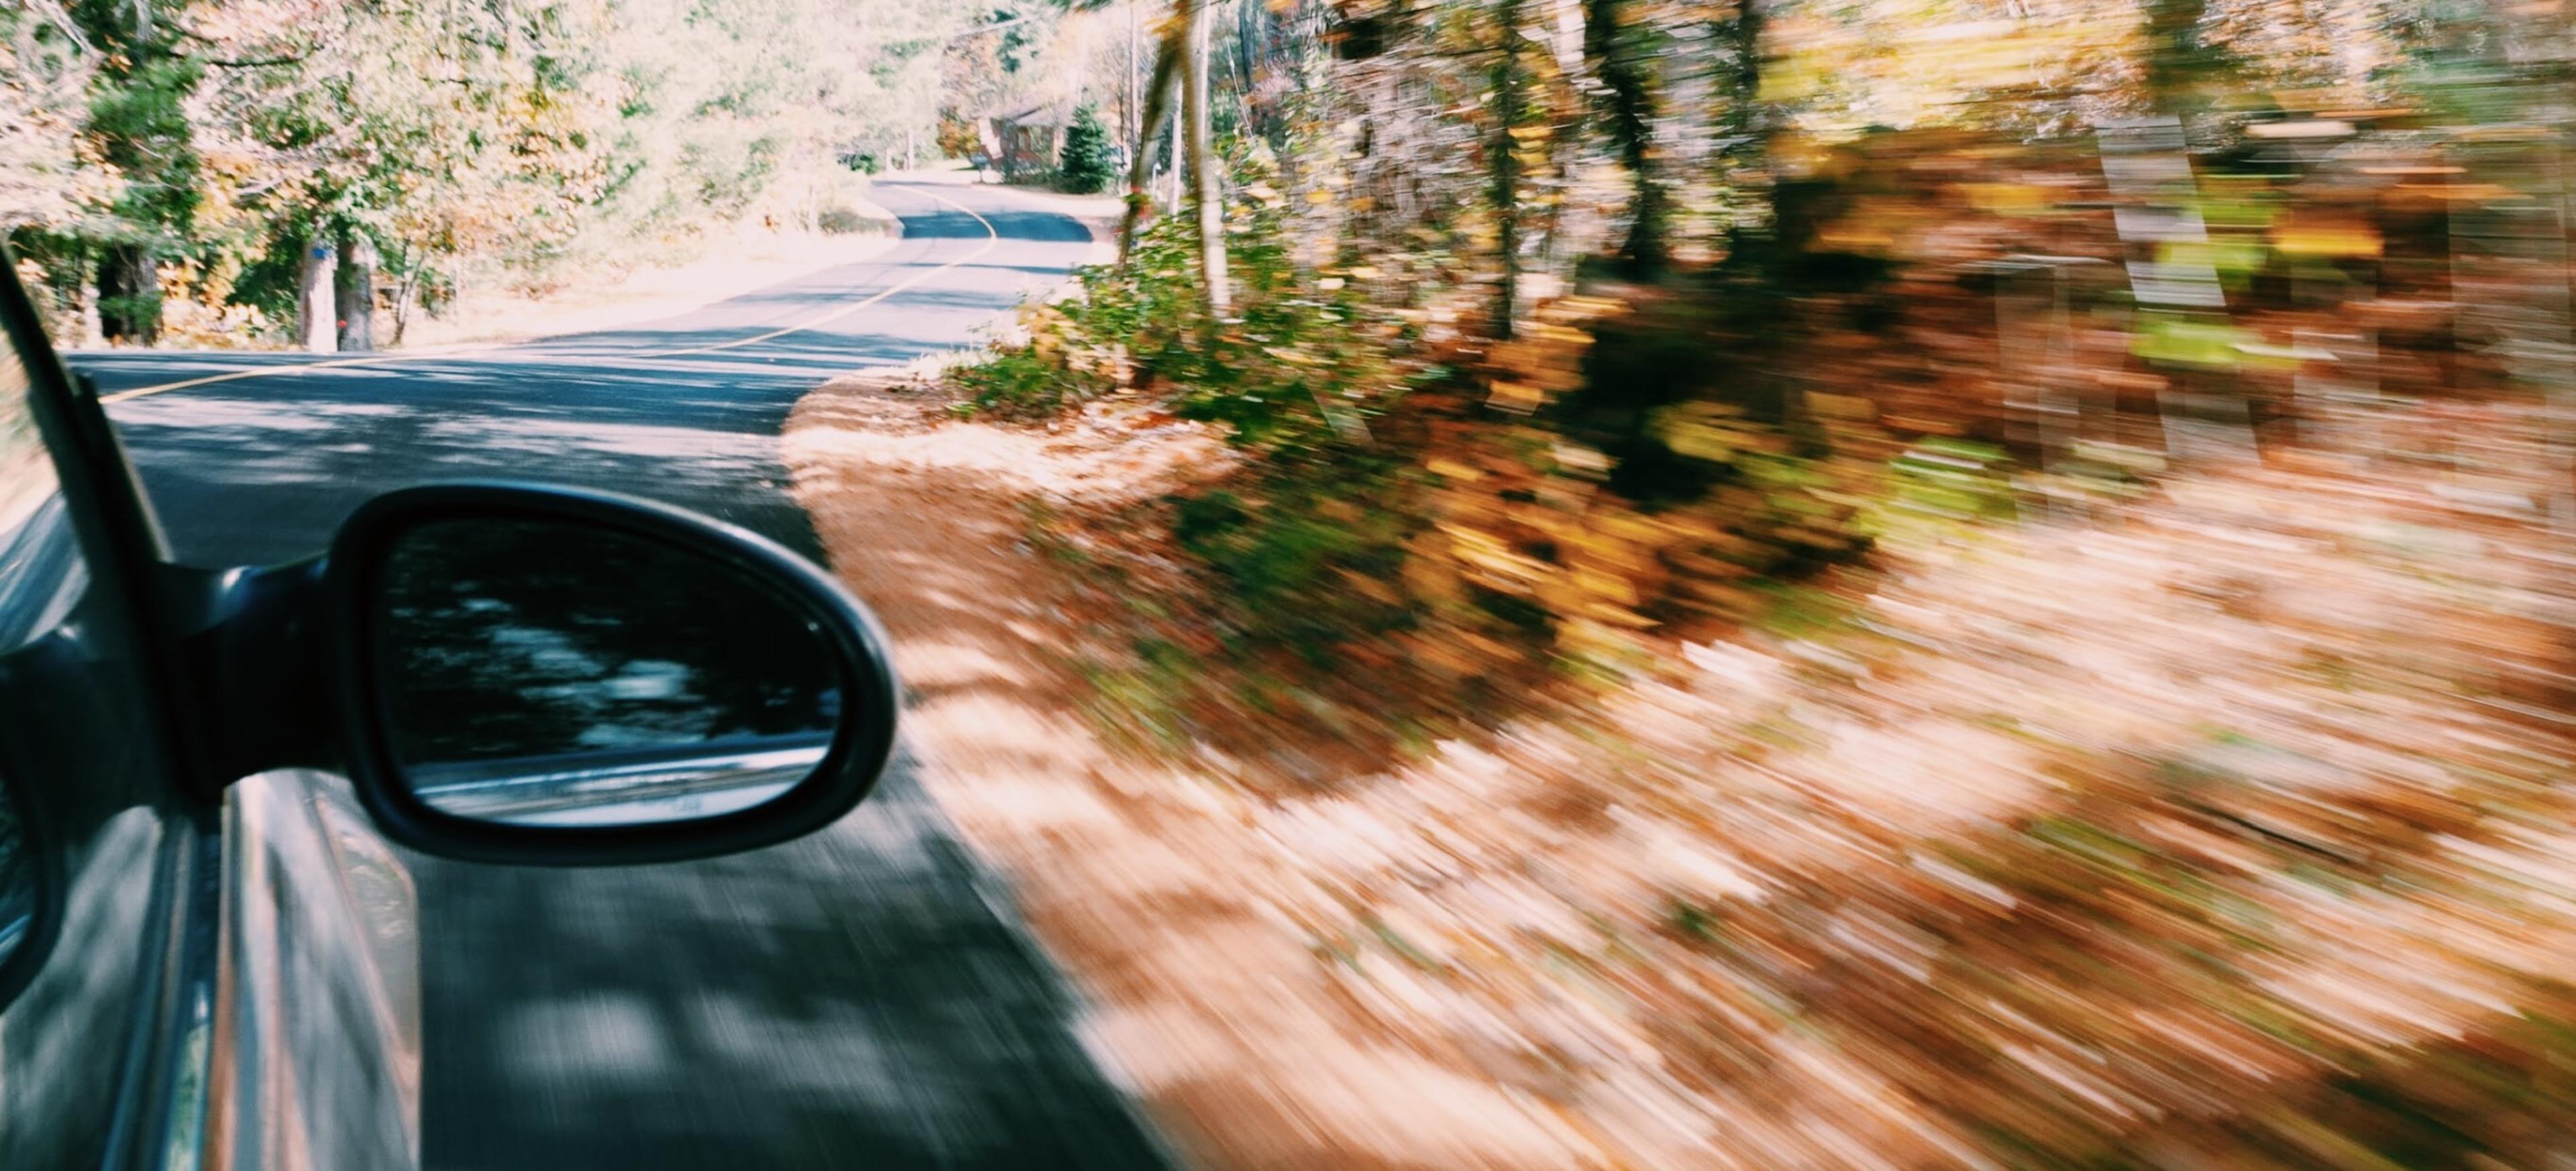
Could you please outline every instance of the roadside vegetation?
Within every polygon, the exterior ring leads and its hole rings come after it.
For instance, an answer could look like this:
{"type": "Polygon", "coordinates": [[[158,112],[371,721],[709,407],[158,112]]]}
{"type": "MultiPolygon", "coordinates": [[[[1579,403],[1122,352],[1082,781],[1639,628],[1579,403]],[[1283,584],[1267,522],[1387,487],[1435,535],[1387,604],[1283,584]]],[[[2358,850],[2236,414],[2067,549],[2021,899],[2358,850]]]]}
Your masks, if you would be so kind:
{"type": "Polygon", "coordinates": [[[1061,44],[1069,18],[1050,5],[889,4],[873,0],[564,0],[360,3],[349,0],[33,0],[0,8],[0,229],[59,337],[77,343],[365,348],[400,343],[413,323],[494,290],[519,299],[737,248],[744,232],[843,234],[884,230],[864,199],[868,176],[940,161],[942,128],[977,120],[1039,81],[1042,63],[1078,75],[1089,43],[1061,44]]]}
{"type": "Polygon", "coordinates": [[[2565,771],[2576,754],[2576,434],[2567,153],[2576,106],[2576,24],[2560,4],[2115,0],[1823,4],[1814,0],[1190,0],[1117,6],[818,0],[352,3],[341,0],[32,0],[0,10],[0,228],[63,338],[129,344],[383,345],[488,284],[535,292],[722,242],[731,228],[851,229],[869,176],[947,158],[1074,192],[1123,191],[1118,257],[1042,303],[931,397],[874,385],[817,395],[792,446],[818,529],[903,641],[919,736],[957,776],[942,795],[1018,875],[1041,931],[1101,1007],[1100,1037],[1191,1151],[1213,1166],[2497,1168],[2576,1159],[2576,841],[2565,771]]]}
{"type": "MultiPolygon", "coordinates": [[[[1135,816],[1202,896],[1299,936],[1262,998],[1312,979],[1323,1016],[1507,1099],[1550,1138],[1473,1157],[1505,1166],[2538,1167],[2570,1156],[2568,799],[2570,432],[2566,21],[2561,12],[2437,4],[2204,6],[2180,0],[2053,9],[1656,3],[1226,6],[1180,1],[1161,28],[1122,251],[949,381],[955,412],[1117,450],[1191,427],[1230,449],[1142,498],[1061,493],[1029,513],[1027,539],[1077,595],[1064,635],[1099,732],[1145,774],[1208,791],[1135,816]]],[[[1404,1147],[1245,1043],[1238,1069],[1326,1134],[1253,1150],[1197,1120],[1219,1164],[1280,1165],[1287,1152],[1404,1166],[1404,1147]]],[[[1070,910],[1061,947],[1097,965],[1115,1014],[1189,981],[1186,965],[1112,947],[1070,910]]],[[[1165,890],[1128,908],[1185,939],[1215,912],[1165,890]]]]}

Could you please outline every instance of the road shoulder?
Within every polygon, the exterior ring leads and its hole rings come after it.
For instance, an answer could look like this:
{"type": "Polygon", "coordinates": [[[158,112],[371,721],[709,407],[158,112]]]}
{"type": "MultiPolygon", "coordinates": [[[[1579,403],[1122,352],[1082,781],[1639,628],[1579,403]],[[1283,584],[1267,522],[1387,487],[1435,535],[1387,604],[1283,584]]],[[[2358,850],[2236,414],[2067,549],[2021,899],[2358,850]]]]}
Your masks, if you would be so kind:
{"type": "Polygon", "coordinates": [[[1245,1167],[1576,1166],[1579,1145],[1509,1088],[1477,1073],[1472,1058],[1358,1030],[1342,992],[1299,931],[1270,912],[1274,894],[1313,882],[1256,831],[1252,797],[1124,760],[1100,741],[1081,708],[1090,686],[1062,653],[1085,619],[1069,584],[1027,540],[1027,508],[1100,503],[1166,491],[1216,454],[1210,435],[1143,415],[1054,434],[942,419],[940,399],[895,371],[838,378],[800,401],[784,438],[795,491],[841,575],[889,627],[907,690],[906,739],[924,762],[923,783],[986,863],[1004,878],[1041,942],[1078,985],[1086,1010],[1078,1026],[1093,1053],[1196,1165],[1245,1167]]]}

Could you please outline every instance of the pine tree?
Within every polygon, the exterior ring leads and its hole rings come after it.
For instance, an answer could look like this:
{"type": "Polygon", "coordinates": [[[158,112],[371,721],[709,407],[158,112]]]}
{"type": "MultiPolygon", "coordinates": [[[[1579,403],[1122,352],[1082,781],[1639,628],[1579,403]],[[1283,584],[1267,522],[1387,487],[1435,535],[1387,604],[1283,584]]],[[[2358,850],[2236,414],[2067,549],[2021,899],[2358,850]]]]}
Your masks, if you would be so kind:
{"type": "Polygon", "coordinates": [[[1114,166],[1107,130],[1091,105],[1085,104],[1078,109],[1066,131],[1059,159],[1059,171],[1063,188],[1070,192],[1088,194],[1105,190],[1113,176],[1114,166]]]}

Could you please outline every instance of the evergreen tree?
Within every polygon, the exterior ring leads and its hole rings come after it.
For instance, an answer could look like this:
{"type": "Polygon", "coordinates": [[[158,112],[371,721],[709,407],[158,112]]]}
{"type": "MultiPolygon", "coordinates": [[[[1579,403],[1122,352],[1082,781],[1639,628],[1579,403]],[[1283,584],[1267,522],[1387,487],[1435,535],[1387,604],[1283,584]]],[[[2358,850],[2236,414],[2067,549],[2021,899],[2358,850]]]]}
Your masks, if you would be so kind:
{"type": "Polygon", "coordinates": [[[1059,160],[1060,179],[1065,191],[1084,194],[1096,193],[1106,189],[1113,175],[1114,163],[1107,131],[1092,106],[1085,104],[1077,110],[1066,132],[1059,160]]]}

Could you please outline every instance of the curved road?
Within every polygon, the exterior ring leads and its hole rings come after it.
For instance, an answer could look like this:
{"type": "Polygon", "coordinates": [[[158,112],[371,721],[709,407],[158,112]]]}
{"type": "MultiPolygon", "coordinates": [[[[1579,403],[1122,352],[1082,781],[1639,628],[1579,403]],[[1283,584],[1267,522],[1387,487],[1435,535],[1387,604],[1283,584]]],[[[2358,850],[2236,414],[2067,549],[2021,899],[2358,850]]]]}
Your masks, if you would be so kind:
{"type": "MultiPolygon", "coordinates": [[[[515,1168],[1142,1168],[1163,1166],[1157,1143],[1073,1039],[1074,1005],[921,789],[902,756],[874,797],[832,829],[778,848],[706,862],[647,868],[567,871],[467,866],[418,857],[425,989],[424,1162],[439,1171],[515,1168]]],[[[905,238],[873,261],[836,268],[657,323],[485,351],[338,366],[299,356],[142,352],[74,353],[68,361],[100,384],[181,559],[211,566],[277,561],[316,551],[350,509],[376,492],[420,481],[474,477],[566,482],[657,497],[741,524],[820,557],[808,520],[787,495],[777,436],[796,398],[830,374],[970,344],[1027,291],[1061,277],[1089,248],[1082,226],[991,188],[884,184],[875,196],[904,219],[905,238]]]]}

